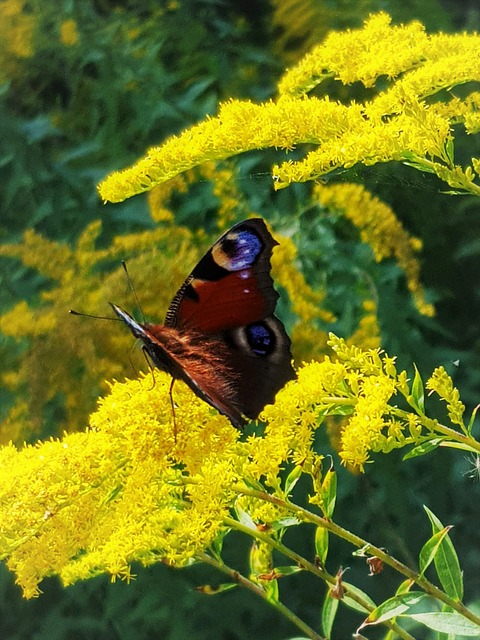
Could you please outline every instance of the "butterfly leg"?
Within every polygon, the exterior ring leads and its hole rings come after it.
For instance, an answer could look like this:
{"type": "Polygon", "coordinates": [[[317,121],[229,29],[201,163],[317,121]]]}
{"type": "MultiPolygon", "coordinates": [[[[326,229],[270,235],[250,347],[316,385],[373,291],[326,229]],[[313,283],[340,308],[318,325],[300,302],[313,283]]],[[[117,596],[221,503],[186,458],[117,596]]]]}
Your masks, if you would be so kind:
{"type": "Polygon", "coordinates": [[[175,381],[175,378],[172,378],[170,385],[169,391],[169,395],[172,411],[173,418],[174,432],[174,437],[175,445],[177,442],[177,438],[176,440],[177,432],[177,427],[176,418],[175,407],[173,397],[173,389],[175,381]]]}
{"type": "Polygon", "coordinates": [[[149,368],[152,378],[152,385],[149,390],[152,391],[155,386],[156,382],[155,379],[154,366],[151,361],[148,355],[148,351],[147,351],[146,347],[142,347],[142,351],[149,368]]]}

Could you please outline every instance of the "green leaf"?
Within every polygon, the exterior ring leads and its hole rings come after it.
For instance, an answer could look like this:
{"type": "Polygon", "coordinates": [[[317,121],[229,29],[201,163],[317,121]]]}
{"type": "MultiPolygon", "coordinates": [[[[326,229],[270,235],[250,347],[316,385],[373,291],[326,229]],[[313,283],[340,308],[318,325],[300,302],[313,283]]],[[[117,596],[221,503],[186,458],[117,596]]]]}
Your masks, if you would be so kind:
{"type": "Polygon", "coordinates": [[[212,553],[217,559],[221,561],[221,554],[223,547],[223,543],[226,536],[230,533],[231,529],[232,528],[228,527],[219,532],[214,539],[211,544],[210,548],[212,553]]]}
{"type": "Polygon", "coordinates": [[[339,600],[329,596],[329,592],[327,589],[327,593],[323,603],[321,614],[321,619],[322,629],[324,636],[328,639],[330,639],[334,621],[336,616],[339,604],[339,600]]]}
{"type": "Polygon", "coordinates": [[[465,443],[444,441],[441,445],[441,446],[460,450],[470,452],[468,453],[473,453],[478,455],[478,449],[475,448],[465,443]]]}
{"type": "Polygon", "coordinates": [[[423,172],[430,173],[435,173],[433,169],[430,166],[417,162],[402,160],[403,164],[414,168],[423,172]]]}
{"type": "Polygon", "coordinates": [[[428,567],[434,559],[440,548],[443,540],[448,533],[451,527],[445,527],[438,531],[425,543],[420,552],[419,557],[419,563],[420,573],[422,576],[428,567]]]}
{"type": "Polygon", "coordinates": [[[368,609],[367,609],[353,599],[349,597],[349,594],[353,594],[360,597],[364,600],[372,607],[376,607],[375,602],[367,594],[357,587],[351,584],[352,583],[342,582],[343,585],[346,591],[346,593],[342,600],[342,602],[350,608],[363,613],[368,613],[368,609]]]}
{"type": "MultiPolygon", "coordinates": [[[[441,584],[447,595],[456,600],[461,601],[463,597],[463,578],[457,554],[449,536],[445,536],[442,541],[434,559],[436,571],[441,584]]],[[[444,528],[440,520],[425,506],[423,506],[432,524],[432,531],[436,533],[444,528]]]]}
{"type": "Polygon", "coordinates": [[[413,583],[411,579],[405,579],[399,586],[396,591],[396,595],[401,595],[407,593],[409,593],[413,585],[413,583]]]}
{"type": "Polygon", "coordinates": [[[266,593],[266,598],[268,602],[275,604],[279,603],[279,592],[278,581],[274,579],[275,580],[270,580],[266,582],[263,582],[263,586],[266,593]]]}
{"type": "Polygon", "coordinates": [[[451,139],[447,140],[444,146],[445,152],[451,165],[453,166],[455,162],[454,161],[454,141],[452,137],[451,139]]]}
{"type": "Polygon", "coordinates": [[[328,553],[329,538],[329,534],[328,530],[324,527],[318,526],[315,532],[315,549],[316,555],[323,567],[325,565],[328,553]]]}
{"type": "Polygon", "coordinates": [[[235,510],[239,522],[245,526],[255,531],[257,530],[256,526],[253,520],[250,515],[245,511],[237,506],[236,505],[235,510]]]}
{"type": "Polygon", "coordinates": [[[285,481],[285,492],[288,496],[295,486],[302,474],[302,467],[298,465],[294,467],[287,477],[285,481]]]}
{"type": "Polygon", "coordinates": [[[440,446],[444,439],[445,438],[436,438],[424,442],[410,450],[408,453],[403,456],[403,460],[405,460],[421,456],[429,453],[433,450],[440,446]]]}
{"type": "Polygon", "coordinates": [[[274,568],[274,572],[275,574],[279,574],[279,577],[282,577],[291,575],[302,571],[304,570],[300,567],[296,565],[291,565],[287,566],[282,566],[276,567],[274,568]]]}
{"type": "Polygon", "coordinates": [[[118,484],[117,486],[112,489],[106,497],[105,496],[104,502],[107,503],[114,501],[122,491],[123,490],[123,486],[122,484],[118,484]]]}
{"type": "Polygon", "coordinates": [[[417,592],[411,592],[392,597],[382,603],[371,612],[369,614],[365,623],[368,624],[378,624],[396,617],[405,613],[413,606],[423,601],[431,601],[431,598],[424,593],[416,591],[417,592]]]}
{"type": "Polygon", "coordinates": [[[294,517],[284,517],[274,521],[270,523],[270,529],[274,531],[298,525],[302,522],[300,520],[294,517]]]}
{"type": "Polygon", "coordinates": [[[415,374],[411,390],[411,394],[406,398],[408,403],[421,415],[425,415],[424,402],[424,387],[422,379],[420,374],[415,364],[415,374]]]}
{"type": "Polygon", "coordinates": [[[255,490],[261,491],[265,491],[265,488],[262,483],[252,478],[248,478],[246,476],[243,480],[247,486],[249,488],[255,490]]]}
{"type": "Polygon", "coordinates": [[[472,622],[456,612],[432,612],[430,613],[419,613],[405,616],[423,624],[434,631],[445,633],[450,633],[456,636],[463,636],[480,638],[480,626],[472,622]]]}
{"type": "Polygon", "coordinates": [[[333,467],[333,461],[322,481],[320,490],[321,506],[322,511],[325,517],[330,518],[333,516],[336,501],[337,479],[336,473],[333,467]]]}
{"type": "Polygon", "coordinates": [[[473,409],[472,414],[467,427],[467,430],[469,434],[471,433],[476,416],[478,411],[480,407],[480,404],[473,409]]]}

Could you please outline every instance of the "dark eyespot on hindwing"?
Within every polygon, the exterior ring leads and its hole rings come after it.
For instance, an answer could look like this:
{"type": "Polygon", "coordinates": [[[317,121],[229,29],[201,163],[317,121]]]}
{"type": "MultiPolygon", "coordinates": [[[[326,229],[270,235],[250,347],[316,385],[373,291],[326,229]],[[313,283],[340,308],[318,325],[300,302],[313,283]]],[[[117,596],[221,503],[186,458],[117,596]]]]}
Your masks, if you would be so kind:
{"type": "Polygon", "coordinates": [[[275,333],[263,322],[258,322],[250,325],[245,328],[247,341],[252,351],[257,355],[263,357],[267,356],[274,351],[276,342],[275,333]]]}

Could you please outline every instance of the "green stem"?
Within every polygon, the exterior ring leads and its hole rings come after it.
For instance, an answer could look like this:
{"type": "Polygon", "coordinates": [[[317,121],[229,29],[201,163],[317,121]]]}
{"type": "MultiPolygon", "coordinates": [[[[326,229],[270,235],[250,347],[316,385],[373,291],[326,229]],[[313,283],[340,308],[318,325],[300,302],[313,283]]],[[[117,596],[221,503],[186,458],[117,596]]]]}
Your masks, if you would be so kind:
{"type": "Polygon", "coordinates": [[[202,553],[197,556],[199,560],[214,567],[228,576],[235,582],[252,592],[267,602],[272,606],[281,614],[286,617],[289,621],[297,627],[309,638],[313,640],[327,640],[321,636],[301,619],[291,610],[280,602],[269,598],[265,590],[255,583],[222,562],[205,553],[202,553]]]}
{"type": "MultiPolygon", "coordinates": [[[[239,492],[279,506],[295,514],[299,519],[324,528],[355,546],[361,548],[365,547],[367,552],[379,558],[386,564],[413,581],[425,591],[471,621],[480,626],[480,617],[476,615],[464,605],[450,597],[422,576],[388,554],[382,549],[368,542],[336,524],[332,521],[316,515],[309,511],[299,506],[261,491],[240,488],[239,492]]],[[[352,594],[348,594],[352,599],[352,594]]]]}
{"type": "Polygon", "coordinates": [[[438,423],[435,423],[434,430],[444,435],[448,436],[450,439],[469,446],[476,451],[480,453],[480,443],[470,436],[465,435],[453,429],[438,423]]]}
{"type": "Polygon", "coordinates": [[[480,194],[480,186],[470,180],[460,168],[455,166],[448,157],[444,156],[440,158],[444,161],[444,168],[452,173],[450,176],[446,175],[439,175],[437,168],[438,164],[422,156],[418,156],[414,159],[419,165],[423,165],[427,171],[436,174],[441,179],[454,188],[462,189],[466,192],[478,197],[480,194]],[[458,169],[457,173],[454,172],[458,169]]]}
{"type": "MultiPolygon", "coordinates": [[[[336,578],[321,568],[309,561],[266,533],[249,527],[230,517],[226,517],[224,521],[226,525],[267,544],[295,562],[296,565],[310,572],[331,585],[336,585],[336,578]]],[[[375,607],[372,606],[369,601],[363,598],[359,595],[348,590],[347,587],[346,592],[349,598],[355,602],[368,612],[373,611],[375,607]]],[[[395,623],[387,620],[384,624],[394,631],[398,636],[404,640],[414,640],[413,636],[404,630],[395,623]]],[[[241,493],[262,499],[263,492],[252,490],[242,490],[241,493]]],[[[282,501],[279,499],[275,504],[281,505],[282,501]]],[[[289,508],[287,502],[284,507],[289,508]]],[[[269,494],[264,495],[271,497],[269,494]]]]}
{"type": "MultiPolygon", "coordinates": [[[[420,415],[419,417],[423,426],[431,432],[439,433],[446,436],[449,440],[460,443],[469,447],[480,454],[480,443],[471,436],[462,433],[450,427],[448,427],[440,423],[425,416],[420,415]]],[[[408,420],[409,412],[394,407],[392,413],[393,414],[407,421],[408,420]]]]}

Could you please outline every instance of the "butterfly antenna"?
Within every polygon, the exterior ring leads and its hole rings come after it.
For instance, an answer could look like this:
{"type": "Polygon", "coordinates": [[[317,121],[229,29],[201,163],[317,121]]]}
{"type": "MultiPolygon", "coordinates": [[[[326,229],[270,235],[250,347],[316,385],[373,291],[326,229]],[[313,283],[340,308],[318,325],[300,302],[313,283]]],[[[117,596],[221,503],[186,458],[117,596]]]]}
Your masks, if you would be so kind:
{"type": "Polygon", "coordinates": [[[134,285],[127,268],[126,261],[124,260],[123,259],[121,263],[126,275],[127,281],[131,290],[133,294],[136,305],[139,310],[142,317],[143,322],[145,323],[145,316],[144,314],[137,295],[134,285]]]}
{"type": "Polygon", "coordinates": [[[97,319],[108,320],[112,320],[116,321],[121,319],[117,317],[115,317],[106,316],[90,314],[82,312],[77,311],[72,309],[69,309],[69,313],[72,315],[87,317],[97,319]]]}

